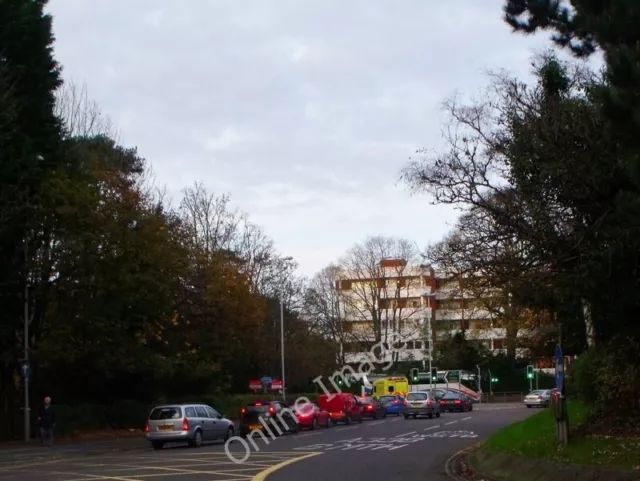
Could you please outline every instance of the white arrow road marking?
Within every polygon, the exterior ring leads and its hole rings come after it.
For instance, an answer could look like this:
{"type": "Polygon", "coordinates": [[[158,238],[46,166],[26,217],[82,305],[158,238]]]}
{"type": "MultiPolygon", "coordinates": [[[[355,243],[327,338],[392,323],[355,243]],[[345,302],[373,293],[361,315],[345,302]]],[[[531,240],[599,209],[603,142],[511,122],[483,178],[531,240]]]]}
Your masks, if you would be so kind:
{"type": "Polygon", "coordinates": [[[403,437],[413,434],[417,433],[415,432],[417,431],[414,431],[410,432],[402,434],[395,436],[396,437],[403,437]]]}
{"type": "Polygon", "coordinates": [[[404,444],[397,446],[396,446],[388,449],[391,450],[400,449],[400,448],[408,446],[408,444],[404,444]]]}

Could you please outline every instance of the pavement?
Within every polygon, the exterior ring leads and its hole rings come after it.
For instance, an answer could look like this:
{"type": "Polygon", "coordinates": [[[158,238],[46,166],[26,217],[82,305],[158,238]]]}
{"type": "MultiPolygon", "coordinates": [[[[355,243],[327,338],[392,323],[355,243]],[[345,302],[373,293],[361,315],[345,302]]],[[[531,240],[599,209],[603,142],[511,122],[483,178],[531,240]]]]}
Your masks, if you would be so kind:
{"type": "Polygon", "coordinates": [[[405,481],[443,481],[449,479],[445,471],[445,463],[455,453],[478,442],[501,427],[529,416],[534,412],[521,405],[476,405],[470,413],[446,413],[435,419],[407,419],[394,416],[379,420],[368,420],[348,426],[341,425],[266,439],[257,436],[250,440],[236,440],[225,449],[224,443],[208,444],[200,448],[176,447],[169,446],[157,451],[153,450],[144,439],[71,446],[33,446],[0,451],[0,481],[94,481],[98,480],[127,481],[229,481],[233,480],[270,481],[319,481],[345,479],[376,481],[402,477],[405,481]]]}

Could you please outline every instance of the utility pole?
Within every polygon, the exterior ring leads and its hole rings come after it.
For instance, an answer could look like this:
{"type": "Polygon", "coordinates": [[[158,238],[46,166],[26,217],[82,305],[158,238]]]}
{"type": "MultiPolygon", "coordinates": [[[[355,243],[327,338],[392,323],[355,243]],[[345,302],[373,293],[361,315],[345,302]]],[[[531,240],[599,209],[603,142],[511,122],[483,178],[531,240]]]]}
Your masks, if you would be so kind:
{"type": "Polygon", "coordinates": [[[24,280],[25,284],[24,289],[24,346],[24,362],[22,368],[24,383],[24,432],[25,442],[29,443],[31,438],[30,419],[29,384],[30,371],[29,362],[29,285],[28,262],[28,236],[25,235],[24,250],[24,264],[25,271],[24,280]]]}
{"type": "Polygon", "coordinates": [[[282,385],[282,389],[283,399],[286,403],[285,370],[285,357],[284,348],[285,350],[284,341],[284,301],[282,296],[280,302],[280,317],[281,351],[281,367],[282,385]]]}

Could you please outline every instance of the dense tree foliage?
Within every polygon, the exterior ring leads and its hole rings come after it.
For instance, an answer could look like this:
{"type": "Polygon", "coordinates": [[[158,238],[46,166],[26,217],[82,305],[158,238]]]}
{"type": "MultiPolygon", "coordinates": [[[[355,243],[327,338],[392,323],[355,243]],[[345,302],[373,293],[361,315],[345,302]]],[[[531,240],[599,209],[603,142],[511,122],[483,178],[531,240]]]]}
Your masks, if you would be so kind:
{"type": "Polygon", "coordinates": [[[151,181],[150,164],[135,150],[118,144],[113,127],[86,95],[86,91],[71,83],[62,85],[52,48],[51,18],[43,13],[44,1],[0,1],[0,302],[0,417],[9,421],[0,425],[0,437],[20,434],[20,366],[23,356],[24,307],[28,308],[32,401],[51,394],[57,403],[112,403],[119,399],[135,399],[144,403],[183,396],[248,391],[248,381],[266,375],[280,377],[280,301],[284,303],[288,388],[308,388],[308,378],[333,371],[335,358],[331,346],[299,313],[302,290],[293,261],[279,255],[270,239],[242,213],[231,207],[229,195],[215,196],[201,184],[185,190],[182,203],[175,210],[151,181]]]}
{"type": "MultiPolygon", "coordinates": [[[[508,0],[504,19],[517,31],[529,33],[544,29],[553,31],[553,43],[583,58],[600,51],[606,60],[602,76],[586,70],[583,64],[562,62],[551,52],[535,63],[536,84],[529,85],[503,74],[496,75],[483,101],[469,105],[449,104],[452,123],[449,149],[445,153],[409,164],[404,177],[414,189],[430,192],[436,203],[456,204],[467,210],[452,237],[440,250],[441,258],[482,274],[497,288],[512,292],[520,305],[548,311],[561,326],[563,339],[572,341],[575,354],[589,346],[599,346],[600,360],[613,370],[616,363],[623,365],[638,357],[629,354],[640,332],[636,318],[640,302],[640,141],[640,31],[635,27],[640,21],[638,2],[627,0],[603,2],[543,0],[508,0]],[[627,352],[624,359],[615,353],[627,352]]],[[[616,402],[623,406],[638,403],[637,383],[619,376],[616,402]]],[[[600,400],[600,408],[612,398],[601,392],[589,401],[600,400]]]]}

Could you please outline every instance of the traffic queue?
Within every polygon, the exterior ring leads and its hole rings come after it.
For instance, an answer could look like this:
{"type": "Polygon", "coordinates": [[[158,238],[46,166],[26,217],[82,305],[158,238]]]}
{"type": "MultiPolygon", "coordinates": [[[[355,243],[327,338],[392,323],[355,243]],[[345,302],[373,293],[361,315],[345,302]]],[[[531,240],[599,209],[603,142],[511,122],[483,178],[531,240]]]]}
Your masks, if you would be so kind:
{"type": "Polygon", "coordinates": [[[278,436],[287,433],[296,434],[302,429],[328,428],[338,424],[362,423],[366,419],[384,419],[388,416],[402,416],[407,420],[425,416],[429,418],[440,417],[445,411],[472,411],[474,399],[455,389],[438,388],[409,391],[409,386],[406,378],[390,377],[374,381],[372,389],[359,395],[343,392],[319,395],[317,403],[309,402],[289,404],[275,400],[256,401],[242,406],[237,429],[234,422],[210,406],[195,403],[164,405],[155,407],[150,414],[145,429],[146,437],[156,450],[168,443],[185,443],[196,447],[213,440],[228,440],[237,434],[244,438],[256,431],[265,432],[278,436]]]}

